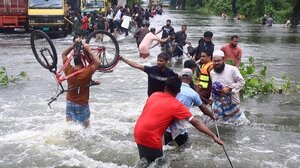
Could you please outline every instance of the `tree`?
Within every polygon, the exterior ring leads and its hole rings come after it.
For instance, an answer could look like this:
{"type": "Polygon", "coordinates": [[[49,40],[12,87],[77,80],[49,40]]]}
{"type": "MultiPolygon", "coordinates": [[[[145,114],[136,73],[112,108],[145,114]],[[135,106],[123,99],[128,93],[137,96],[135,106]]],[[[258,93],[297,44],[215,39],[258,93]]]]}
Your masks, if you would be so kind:
{"type": "Polygon", "coordinates": [[[293,13],[291,21],[292,27],[295,27],[296,28],[299,22],[300,12],[300,0],[297,0],[296,3],[295,7],[294,5],[293,13]]]}
{"type": "Polygon", "coordinates": [[[264,16],[265,12],[265,0],[256,0],[256,6],[257,12],[257,16],[262,17],[260,16],[264,16]]]}
{"type": "Polygon", "coordinates": [[[238,12],[237,9],[237,0],[232,0],[232,11],[235,16],[236,16],[238,12]]]}

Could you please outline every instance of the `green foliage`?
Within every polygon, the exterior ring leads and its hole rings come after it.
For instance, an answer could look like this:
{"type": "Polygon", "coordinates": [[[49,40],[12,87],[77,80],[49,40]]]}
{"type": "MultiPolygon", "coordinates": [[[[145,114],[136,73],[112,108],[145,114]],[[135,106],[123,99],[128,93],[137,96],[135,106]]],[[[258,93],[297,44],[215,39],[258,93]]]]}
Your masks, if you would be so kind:
{"type": "MultiPolygon", "coordinates": [[[[245,16],[247,18],[251,18],[255,20],[259,18],[263,17],[264,14],[272,15],[276,23],[285,23],[286,20],[291,17],[293,12],[293,8],[295,4],[295,1],[277,0],[238,0],[237,3],[238,13],[245,16]]],[[[223,11],[224,12],[228,15],[232,14],[232,3],[231,5],[232,0],[188,0],[185,7],[188,9],[195,9],[196,11],[200,11],[203,13],[220,15],[223,11]]]]}
{"type": "Polygon", "coordinates": [[[6,68],[2,66],[0,69],[0,85],[7,85],[11,82],[15,82],[19,80],[20,80],[21,77],[24,78],[28,76],[26,72],[24,71],[22,71],[19,75],[15,77],[16,76],[11,76],[9,77],[7,73],[6,68]]]}
{"type": "MultiPolygon", "coordinates": [[[[257,69],[257,68],[254,64],[254,59],[253,57],[249,57],[249,64],[241,63],[240,68],[240,72],[244,78],[245,79],[245,83],[244,87],[241,91],[241,95],[244,97],[252,97],[259,94],[263,94],[279,92],[279,93],[288,92],[292,92],[299,91],[300,86],[292,83],[286,76],[282,76],[282,81],[275,81],[275,78],[270,76],[267,71],[267,67],[265,66],[264,65],[261,69],[257,69]],[[279,87],[275,85],[277,84],[275,83],[280,83],[279,87]]],[[[233,64],[229,62],[225,63],[231,64],[233,64]]]]}

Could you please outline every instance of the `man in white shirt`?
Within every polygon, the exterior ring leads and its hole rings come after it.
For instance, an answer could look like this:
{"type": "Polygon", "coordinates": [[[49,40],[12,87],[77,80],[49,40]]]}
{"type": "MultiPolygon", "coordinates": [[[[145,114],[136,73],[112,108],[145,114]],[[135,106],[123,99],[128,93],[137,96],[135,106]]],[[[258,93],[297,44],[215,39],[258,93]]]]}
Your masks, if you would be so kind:
{"type": "Polygon", "coordinates": [[[239,105],[240,103],[239,92],[243,87],[245,83],[244,79],[239,71],[237,67],[231,65],[225,64],[224,52],[220,50],[216,50],[213,55],[213,65],[214,69],[210,72],[210,76],[212,81],[212,99],[213,103],[212,107],[213,111],[216,116],[217,120],[221,120],[225,122],[233,122],[237,124],[241,124],[248,120],[240,109],[239,105]]]}

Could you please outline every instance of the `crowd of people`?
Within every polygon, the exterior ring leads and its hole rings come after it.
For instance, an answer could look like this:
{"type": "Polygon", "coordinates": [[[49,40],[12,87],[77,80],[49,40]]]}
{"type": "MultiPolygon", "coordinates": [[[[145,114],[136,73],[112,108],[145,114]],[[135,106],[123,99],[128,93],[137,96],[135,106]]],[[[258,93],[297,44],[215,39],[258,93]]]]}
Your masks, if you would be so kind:
{"type": "Polygon", "coordinates": [[[130,7],[128,5],[122,6],[118,6],[114,5],[108,8],[106,12],[101,11],[81,12],[77,10],[70,12],[70,16],[71,16],[70,20],[72,23],[72,34],[75,38],[83,34],[88,34],[95,30],[105,30],[111,33],[116,37],[119,35],[124,33],[127,37],[129,34],[129,30],[131,29],[135,30],[144,27],[145,23],[149,22],[150,18],[157,14],[162,14],[162,6],[159,5],[155,6],[151,6],[145,10],[141,5],[137,5],[130,7]]]}
{"type": "MultiPolygon", "coordinates": [[[[212,40],[214,34],[210,31],[204,32],[203,37],[199,39],[197,46],[193,47],[191,42],[187,41],[187,25],[181,25],[181,30],[176,32],[171,25],[172,21],[168,19],[165,24],[157,32],[155,28],[150,28],[149,18],[147,12],[151,13],[148,9],[144,10],[138,7],[132,10],[119,6],[116,11],[112,8],[106,14],[96,16],[88,22],[90,16],[87,14],[83,14],[81,29],[89,32],[91,27],[95,29],[103,29],[115,34],[121,31],[128,35],[129,23],[134,20],[138,28],[134,35],[139,52],[139,56],[144,59],[149,57],[151,47],[154,41],[157,41],[156,45],[160,45],[162,52],[157,55],[157,61],[156,65],[152,66],[143,65],[138,62],[121,56],[120,60],[132,67],[140,70],[146,73],[148,77],[148,97],[142,112],[136,123],[134,130],[134,139],[137,144],[140,158],[145,158],[149,164],[163,155],[162,144],[182,146],[187,143],[189,138],[186,123],[189,122],[198,130],[206,134],[210,137],[218,144],[223,145],[224,142],[219,139],[207,126],[212,122],[219,121],[232,123],[236,124],[239,121],[245,121],[245,117],[239,106],[240,102],[239,97],[239,91],[242,89],[245,82],[239,70],[242,55],[242,51],[238,44],[239,37],[233,34],[229,42],[216,51],[215,46],[212,40]],[[180,57],[184,54],[192,56],[184,62],[184,66],[181,72],[177,73],[167,66],[168,61],[173,57],[180,57]],[[194,116],[189,109],[196,105],[206,116],[202,121],[194,116]],[[185,52],[183,47],[188,43],[188,53],[185,52]],[[104,24],[99,23],[102,17],[104,24]],[[226,64],[230,61],[232,65],[226,64]],[[157,36],[162,33],[161,37],[157,36]]],[[[81,66],[80,60],[76,60],[75,67],[69,66],[65,73],[67,74],[80,69],[84,69],[85,75],[74,78],[68,79],[68,87],[79,86],[77,90],[68,93],[67,98],[67,106],[66,115],[67,121],[73,121],[81,123],[88,127],[90,112],[88,103],[89,97],[89,91],[88,86],[84,85],[90,81],[92,75],[95,71],[95,66],[99,66],[99,59],[92,55],[95,63],[93,67],[85,67],[81,66]]],[[[70,51],[70,47],[63,52],[63,60],[67,59],[66,56],[70,51]]],[[[85,49],[90,52],[89,44],[84,44],[85,49]]]]}

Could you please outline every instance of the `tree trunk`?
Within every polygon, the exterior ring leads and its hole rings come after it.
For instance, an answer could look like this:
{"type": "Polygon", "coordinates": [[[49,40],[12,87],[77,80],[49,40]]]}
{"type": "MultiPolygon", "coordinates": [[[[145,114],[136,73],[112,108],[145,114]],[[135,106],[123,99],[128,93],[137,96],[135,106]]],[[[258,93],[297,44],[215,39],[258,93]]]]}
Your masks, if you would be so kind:
{"type": "Polygon", "coordinates": [[[293,14],[291,20],[291,27],[292,27],[296,28],[299,22],[300,12],[300,0],[297,0],[296,3],[295,7],[294,5],[293,14]]]}
{"type": "Polygon", "coordinates": [[[265,12],[265,0],[256,0],[256,6],[257,12],[257,16],[261,17],[264,16],[265,12]]]}
{"type": "Polygon", "coordinates": [[[235,17],[237,14],[237,0],[232,0],[232,11],[235,17]]]}

